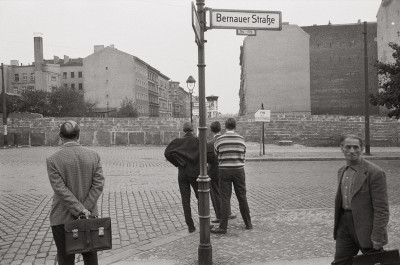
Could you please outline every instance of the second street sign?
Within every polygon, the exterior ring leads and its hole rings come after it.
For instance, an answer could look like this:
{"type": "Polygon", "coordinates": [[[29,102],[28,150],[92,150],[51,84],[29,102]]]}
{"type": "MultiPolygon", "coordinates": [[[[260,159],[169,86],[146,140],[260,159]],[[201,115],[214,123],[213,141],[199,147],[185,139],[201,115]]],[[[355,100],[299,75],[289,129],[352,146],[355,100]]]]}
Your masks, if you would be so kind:
{"type": "Polygon", "coordinates": [[[210,9],[210,28],[233,29],[246,29],[269,30],[281,30],[282,26],[282,20],[280,11],[258,11],[236,10],[210,9]]]}

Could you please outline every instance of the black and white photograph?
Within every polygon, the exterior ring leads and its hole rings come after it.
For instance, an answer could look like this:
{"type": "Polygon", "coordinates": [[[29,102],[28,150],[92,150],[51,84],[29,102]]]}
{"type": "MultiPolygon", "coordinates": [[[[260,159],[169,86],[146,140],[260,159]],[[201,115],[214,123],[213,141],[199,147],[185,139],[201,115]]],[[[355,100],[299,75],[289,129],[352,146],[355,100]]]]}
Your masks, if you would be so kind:
{"type": "Polygon", "coordinates": [[[0,265],[347,265],[400,265],[400,0],[22,0],[0,0],[0,265]]]}

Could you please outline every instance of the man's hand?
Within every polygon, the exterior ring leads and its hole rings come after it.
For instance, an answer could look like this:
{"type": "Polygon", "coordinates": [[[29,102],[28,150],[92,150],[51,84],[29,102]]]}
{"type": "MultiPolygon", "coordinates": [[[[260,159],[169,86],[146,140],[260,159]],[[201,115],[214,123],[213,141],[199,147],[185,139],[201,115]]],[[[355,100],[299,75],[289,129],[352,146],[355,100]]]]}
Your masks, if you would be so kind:
{"type": "Polygon", "coordinates": [[[89,210],[85,209],[82,211],[82,214],[84,214],[86,218],[89,218],[91,214],[91,212],[89,210]]]}
{"type": "Polygon", "coordinates": [[[383,244],[382,243],[371,240],[373,245],[373,247],[375,250],[379,250],[383,248],[383,244]]]}

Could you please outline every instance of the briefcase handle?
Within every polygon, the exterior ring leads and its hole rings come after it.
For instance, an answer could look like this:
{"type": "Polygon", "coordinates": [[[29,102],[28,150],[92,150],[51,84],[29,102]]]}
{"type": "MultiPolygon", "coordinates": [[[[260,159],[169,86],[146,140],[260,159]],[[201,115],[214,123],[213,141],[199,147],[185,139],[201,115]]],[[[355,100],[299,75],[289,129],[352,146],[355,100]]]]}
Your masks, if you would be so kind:
{"type": "Polygon", "coordinates": [[[97,214],[96,216],[91,216],[88,218],[86,218],[86,215],[82,214],[80,214],[77,219],[85,219],[94,218],[98,218],[97,214]]]}

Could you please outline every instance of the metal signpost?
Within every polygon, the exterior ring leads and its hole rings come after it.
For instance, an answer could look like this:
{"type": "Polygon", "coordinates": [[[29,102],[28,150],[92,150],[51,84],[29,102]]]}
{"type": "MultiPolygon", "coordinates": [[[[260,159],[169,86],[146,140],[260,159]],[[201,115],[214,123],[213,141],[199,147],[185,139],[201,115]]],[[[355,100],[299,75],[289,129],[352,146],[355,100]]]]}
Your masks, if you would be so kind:
{"type": "Polygon", "coordinates": [[[204,39],[204,32],[208,29],[220,28],[221,29],[234,29],[259,30],[282,30],[282,23],[281,12],[277,11],[258,11],[210,9],[205,7],[205,0],[196,0],[197,11],[193,1],[191,6],[192,20],[192,26],[195,33],[195,41],[198,47],[198,79],[199,83],[198,87],[199,91],[199,124],[198,128],[199,132],[200,158],[200,174],[198,178],[199,206],[200,236],[200,243],[198,249],[198,265],[208,265],[212,264],[212,248],[210,240],[210,204],[209,200],[210,186],[210,179],[207,174],[206,147],[207,147],[206,136],[206,114],[205,91],[205,64],[204,45],[206,41],[204,39]],[[210,23],[210,27],[206,27],[206,11],[209,11],[210,23]]]}
{"type": "Polygon", "coordinates": [[[258,122],[262,122],[261,126],[262,126],[261,133],[260,142],[261,140],[260,147],[260,155],[261,157],[263,153],[265,155],[264,135],[264,122],[270,122],[270,110],[264,110],[262,104],[262,109],[257,111],[255,114],[255,121],[258,122]],[[262,148],[262,153],[261,151],[262,148]]]}

